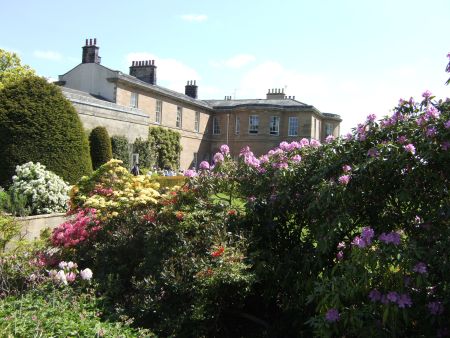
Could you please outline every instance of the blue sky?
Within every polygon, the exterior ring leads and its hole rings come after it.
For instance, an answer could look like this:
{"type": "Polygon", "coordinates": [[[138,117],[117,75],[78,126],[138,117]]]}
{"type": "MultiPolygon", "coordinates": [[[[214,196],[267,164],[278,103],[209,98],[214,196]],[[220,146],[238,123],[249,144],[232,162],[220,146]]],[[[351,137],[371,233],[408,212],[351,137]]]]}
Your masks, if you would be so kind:
{"type": "Polygon", "coordinates": [[[43,76],[56,78],[81,62],[81,48],[86,38],[97,38],[103,65],[126,72],[133,60],[155,59],[158,67],[158,84],[183,92],[186,80],[197,80],[200,99],[220,98],[230,95],[236,98],[264,98],[268,88],[285,88],[286,95],[295,95],[297,100],[313,105],[321,111],[340,114],[344,120],[341,131],[346,132],[372,112],[381,117],[394,107],[400,98],[419,97],[423,91],[428,90],[442,98],[450,96],[450,88],[443,85],[448,77],[444,71],[450,46],[449,25],[450,19],[450,0],[415,1],[391,0],[364,1],[360,0],[273,1],[261,0],[222,1],[204,0],[129,1],[11,1],[1,0],[0,48],[18,52],[24,63],[28,64],[43,76]]]}

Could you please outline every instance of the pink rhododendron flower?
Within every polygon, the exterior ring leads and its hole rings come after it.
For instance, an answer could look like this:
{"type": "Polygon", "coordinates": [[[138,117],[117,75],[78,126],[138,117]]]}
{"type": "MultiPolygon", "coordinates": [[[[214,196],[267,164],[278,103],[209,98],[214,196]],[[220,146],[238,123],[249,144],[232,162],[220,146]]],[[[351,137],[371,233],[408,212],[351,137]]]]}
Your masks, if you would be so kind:
{"type": "Polygon", "coordinates": [[[368,150],[367,154],[370,158],[371,157],[375,158],[379,156],[379,152],[376,148],[372,148],[368,150]]]}
{"type": "Polygon", "coordinates": [[[350,179],[350,175],[343,175],[339,177],[338,182],[342,185],[347,185],[349,183],[350,179]]]}
{"type": "Polygon", "coordinates": [[[351,172],[352,169],[350,165],[344,165],[342,168],[342,169],[344,173],[348,173],[351,172]]]}
{"type": "Polygon", "coordinates": [[[400,244],[401,238],[400,234],[396,232],[391,232],[387,234],[386,233],[382,233],[379,237],[379,240],[387,244],[391,244],[398,245],[400,244]]]}
{"type": "Polygon", "coordinates": [[[301,143],[302,147],[309,146],[309,140],[305,138],[304,138],[300,140],[300,145],[301,143]]]}
{"type": "Polygon", "coordinates": [[[314,148],[318,148],[320,145],[321,147],[321,145],[320,141],[316,140],[317,139],[312,139],[310,143],[310,146],[314,148]]]}
{"type": "Polygon", "coordinates": [[[376,115],[375,114],[371,114],[369,115],[368,115],[366,119],[368,123],[369,122],[374,122],[376,118],[376,115]]]}
{"type": "Polygon", "coordinates": [[[436,127],[432,126],[428,128],[426,132],[427,137],[434,137],[436,135],[437,131],[436,127]]]}
{"type": "Polygon", "coordinates": [[[444,127],[447,129],[450,129],[450,120],[449,120],[444,123],[444,127]]]}
{"type": "Polygon", "coordinates": [[[416,150],[413,144],[410,143],[410,144],[404,146],[404,149],[405,151],[410,153],[414,155],[416,151],[416,150]]]}
{"type": "Polygon", "coordinates": [[[343,259],[344,258],[344,254],[343,251],[339,251],[336,255],[337,260],[339,260],[339,261],[343,259]]]}
{"type": "Polygon", "coordinates": [[[202,161],[199,166],[200,169],[205,170],[209,170],[210,168],[210,164],[206,161],[202,161]]]}
{"type": "Polygon", "coordinates": [[[195,170],[189,169],[187,170],[185,170],[184,175],[186,177],[193,177],[197,176],[197,172],[195,170]]]}
{"type": "Polygon", "coordinates": [[[335,137],[332,135],[328,135],[325,140],[326,143],[330,143],[335,140],[335,137]]]}
{"type": "Polygon", "coordinates": [[[285,151],[288,151],[289,149],[289,143],[285,141],[284,141],[280,143],[279,148],[285,151]]]}
{"type": "Polygon", "coordinates": [[[68,272],[70,273],[66,273],[66,278],[67,282],[71,283],[75,281],[76,277],[76,274],[73,272],[68,272]]]}
{"type": "Polygon", "coordinates": [[[96,209],[82,209],[77,214],[75,219],[66,221],[53,230],[51,241],[54,246],[73,247],[84,241],[94,234],[100,229],[99,222],[96,218],[96,209]]]}
{"type": "Polygon", "coordinates": [[[427,119],[435,119],[439,117],[440,115],[439,111],[433,106],[428,106],[426,110],[425,115],[427,119]]]}
{"type": "Polygon", "coordinates": [[[365,248],[367,244],[360,236],[356,236],[353,240],[351,244],[356,246],[360,248],[365,248]]]}
{"type": "Polygon", "coordinates": [[[427,90],[422,94],[422,98],[423,96],[425,99],[429,99],[427,98],[431,97],[432,94],[431,93],[429,90],[427,90]]]}
{"type": "Polygon", "coordinates": [[[220,152],[225,155],[229,154],[230,150],[228,145],[224,144],[220,146],[220,152]]]}
{"type": "Polygon", "coordinates": [[[345,242],[339,242],[337,246],[337,249],[341,250],[345,248],[346,248],[345,242]]]}
{"type": "Polygon", "coordinates": [[[215,154],[213,158],[213,159],[215,163],[222,162],[224,161],[224,157],[222,153],[219,152],[215,154]]]}
{"type": "Polygon", "coordinates": [[[296,154],[298,155],[295,155],[292,157],[292,161],[297,163],[301,161],[301,159],[302,159],[300,155],[296,154]]]}
{"type": "Polygon", "coordinates": [[[353,135],[351,133],[347,133],[344,137],[345,140],[349,141],[353,139],[353,135]]]}

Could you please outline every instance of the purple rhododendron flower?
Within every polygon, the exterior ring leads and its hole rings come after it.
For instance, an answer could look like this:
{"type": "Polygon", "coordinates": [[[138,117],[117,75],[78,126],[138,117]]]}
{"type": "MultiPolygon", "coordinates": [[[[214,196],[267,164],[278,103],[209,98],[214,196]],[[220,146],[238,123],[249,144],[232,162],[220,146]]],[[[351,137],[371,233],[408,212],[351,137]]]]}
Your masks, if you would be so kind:
{"type": "Polygon", "coordinates": [[[449,120],[444,123],[444,127],[447,129],[450,129],[450,120],[449,120]]]}
{"type": "Polygon", "coordinates": [[[344,165],[342,168],[342,169],[344,173],[348,173],[352,170],[351,166],[347,165],[344,165]]]}
{"type": "Polygon", "coordinates": [[[399,136],[397,140],[398,143],[403,144],[407,142],[407,138],[404,136],[399,136]]]}
{"type": "Polygon", "coordinates": [[[301,149],[300,148],[302,147],[300,143],[295,141],[294,141],[290,143],[289,150],[301,149]]]}
{"type": "Polygon", "coordinates": [[[387,299],[388,300],[393,303],[396,303],[399,297],[397,292],[393,291],[391,291],[386,295],[387,299]]]}
{"type": "Polygon", "coordinates": [[[367,116],[366,120],[369,122],[374,122],[376,118],[376,115],[375,114],[371,114],[367,116]]]}
{"type": "Polygon", "coordinates": [[[219,152],[215,154],[213,158],[214,162],[216,163],[224,161],[224,157],[222,153],[219,152]]]}
{"type": "Polygon", "coordinates": [[[444,307],[442,303],[438,301],[434,301],[427,304],[428,309],[431,315],[439,315],[443,313],[444,311],[444,307]]]}
{"type": "Polygon", "coordinates": [[[372,289],[369,293],[369,298],[372,302],[376,302],[380,300],[382,295],[377,289],[372,289]]]}
{"type": "Polygon", "coordinates": [[[370,245],[374,236],[374,230],[370,227],[364,227],[362,230],[361,234],[361,238],[365,241],[367,245],[370,245]]]}
{"type": "Polygon", "coordinates": [[[425,115],[427,119],[435,119],[439,117],[440,116],[440,112],[433,106],[429,106],[426,110],[425,115]]]}
{"type": "Polygon", "coordinates": [[[285,141],[284,141],[280,143],[279,148],[286,151],[289,150],[289,143],[285,141]]]}
{"type": "Polygon", "coordinates": [[[427,90],[421,95],[426,99],[428,98],[431,97],[432,94],[431,93],[429,90],[427,90]]]}
{"type": "Polygon", "coordinates": [[[344,258],[344,254],[343,251],[339,251],[336,255],[337,260],[339,260],[339,261],[343,259],[344,258]]]}
{"type": "Polygon", "coordinates": [[[300,145],[301,143],[302,147],[307,146],[309,146],[309,140],[305,138],[304,138],[300,140],[300,145]]]}
{"type": "Polygon", "coordinates": [[[423,274],[427,273],[427,265],[423,262],[419,262],[413,267],[413,271],[419,273],[419,274],[423,274]]]}
{"type": "Polygon", "coordinates": [[[220,152],[225,155],[229,154],[230,150],[228,145],[224,144],[220,146],[220,152]]]}
{"type": "Polygon", "coordinates": [[[329,322],[335,322],[339,320],[340,318],[340,316],[338,310],[334,308],[328,310],[325,316],[325,319],[329,322]]]}
{"type": "Polygon", "coordinates": [[[399,308],[411,307],[412,305],[412,301],[409,295],[407,294],[402,294],[398,296],[397,303],[399,308]]]}
{"type": "Polygon", "coordinates": [[[391,244],[398,245],[400,244],[401,238],[400,234],[396,232],[391,232],[387,234],[386,233],[382,233],[379,237],[379,240],[387,244],[391,244]]]}
{"type": "Polygon", "coordinates": [[[205,170],[209,170],[210,168],[210,164],[206,161],[202,161],[199,166],[199,168],[205,170]]]}
{"type": "Polygon", "coordinates": [[[335,140],[335,137],[332,135],[328,135],[325,140],[326,143],[330,143],[335,140]]]}
{"type": "Polygon", "coordinates": [[[310,143],[311,147],[316,148],[320,147],[321,145],[320,141],[316,140],[317,139],[312,139],[310,143]]]}
{"type": "Polygon", "coordinates": [[[197,174],[195,170],[188,169],[188,171],[187,169],[184,173],[184,176],[189,177],[193,177],[197,176],[197,174]]]}
{"type": "Polygon", "coordinates": [[[295,155],[292,157],[292,161],[297,163],[301,161],[301,159],[302,159],[300,155],[296,154],[298,155],[295,155]]]}
{"type": "Polygon", "coordinates": [[[345,248],[346,248],[345,242],[339,242],[337,246],[337,249],[341,250],[345,248]]]}
{"type": "Polygon", "coordinates": [[[446,151],[450,149],[450,142],[448,141],[444,141],[441,145],[442,150],[446,151]]]}
{"type": "Polygon", "coordinates": [[[353,240],[351,244],[356,246],[360,248],[365,248],[367,244],[360,236],[356,236],[353,240]]]}
{"type": "Polygon", "coordinates": [[[349,183],[350,179],[350,175],[343,175],[339,177],[338,182],[342,185],[347,185],[349,183]]]}
{"type": "Polygon", "coordinates": [[[404,149],[405,151],[410,153],[414,155],[416,151],[416,150],[413,144],[410,143],[410,144],[404,146],[404,149]]]}
{"type": "Polygon", "coordinates": [[[353,135],[351,133],[347,133],[344,137],[345,140],[349,141],[353,139],[353,135]]]}
{"type": "Polygon", "coordinates": [[[437,131],[436,127],[432,126],[433,127],[429,127],[426,132],[427,137],[434,137],[436,135],[437,131]]]}
{"type": "Polygon", "coordinates": [[[260,163],[265,163],[269,161],[269,159],[268,155],[262,155],[259,159],[260,163]]]}

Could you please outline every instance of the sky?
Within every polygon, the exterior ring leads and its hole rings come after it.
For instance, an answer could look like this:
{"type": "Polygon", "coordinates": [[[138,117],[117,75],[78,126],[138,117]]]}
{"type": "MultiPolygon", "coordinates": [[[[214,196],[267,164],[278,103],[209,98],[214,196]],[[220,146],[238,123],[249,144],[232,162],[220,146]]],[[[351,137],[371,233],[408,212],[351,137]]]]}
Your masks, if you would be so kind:
{"type": "Polygon", "coordinates": [[[96,38],[102,65],[127,73],[132,61],[155,59],[158,85],[182,92],[187,81],[196,79],[200,99],[222,99],[228,95],[236,99],[264,98],[269,88],[281,88],[299,101],[312,105],[322,112],[339,114],[342,118],[341,133],[345,134],[372,113],[380,117],[388,115],[399,99],[412,97],[419,99],[424,90],[429,90],[439,98],[450,97],[450,86],[443,85],[450,75],[445,70],[450,44],[449,26],[450,18],[450,0],[417,1],[413,0],[312,0],[238,0],[217,1],[213,0],[117,1],[50,1],[0,0],[0,48],[18,53],[24,63],[36,70],[39,75],[55,79],[80,63],[82,47],[86,38],[96,38]]]}

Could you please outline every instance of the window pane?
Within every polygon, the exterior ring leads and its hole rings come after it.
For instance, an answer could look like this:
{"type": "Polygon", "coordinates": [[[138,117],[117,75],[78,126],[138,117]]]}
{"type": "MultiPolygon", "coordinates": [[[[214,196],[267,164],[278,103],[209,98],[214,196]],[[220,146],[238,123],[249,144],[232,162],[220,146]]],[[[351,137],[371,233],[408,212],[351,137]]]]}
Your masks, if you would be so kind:
{"type": "Polygon", "coordinates": [[[249,133],[252,134],[257,134],[259,129],[259,116],[257,115],[250,115],[249,118],[249,133]]]}
{"type": "Polygon", "coordinates": [[[131,94],[130,102],[130,106],[134,108],[137,108],[138,106],[138,94],[133,92],[131,94]]]}
{"type": "Polygon", "coordinates": [[[177,109],[176,126],[176,127],[181,128],[182,128],[182,107],[179,107],[178,105],[177,109]]]}
{"type": "Polygon", "coordinates": [[[195,119],[194,128],[195,132],[199,132],[200,126],[200,112],[195,112],[195,119]]]}
{"type": "Polygon", "coordinates": [[[271,116],[270,121],[269,127],[269,131],[270,135],[279,135],[279,131],[280,117],[278,116],[271,116]]]}
{"type": "Polygon", "coordinates": [[[220,126],[219,121],[217,117],[213,117],[213,134],[215,135],[220,134],[220,126]]]}
{"type": "Polygon", "coordinates": [[[236,115],[235,122],[235,134],[239,134],[240,132],[240,118],[237,116],[236,115]]]}
{"type": "Polygon", "coordinates": [[[289,123],[288,132],[288,136],[298,136],[298,118],[296,117],[289,117],[289,123]]]}
{"type": "Polygon", "coordinates": [[[162,109],[162,102],[161,100],[157,100],[156,103],[156,111],[155,122],[159,124],[161,123],[162,109]]]}

